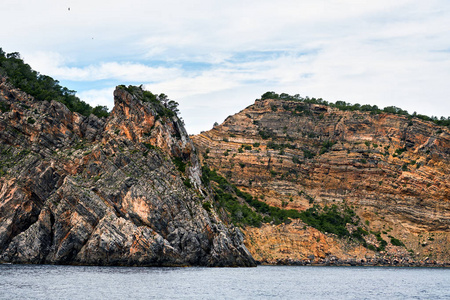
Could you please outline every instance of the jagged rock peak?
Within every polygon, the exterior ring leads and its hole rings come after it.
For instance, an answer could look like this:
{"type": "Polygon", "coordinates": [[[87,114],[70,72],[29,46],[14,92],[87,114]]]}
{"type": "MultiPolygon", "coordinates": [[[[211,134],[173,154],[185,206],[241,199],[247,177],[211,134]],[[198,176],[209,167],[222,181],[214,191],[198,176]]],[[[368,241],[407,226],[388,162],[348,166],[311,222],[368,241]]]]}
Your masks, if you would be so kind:
{"type": "Polygon", "coordinates": [[[242,233],[232,225],[223,223],[213,208],[211,189],[200,182],[201,172],[194,147],[169,103],[167,107],[148,93],[136,87],[119,87],[114,91],[115,107],[108,118],[86,117],[68,110],[63,104],[53,101],[38,101],[14,88],[3,81],[0,85],[0,220],[0,262],[27,263],[158,266],[202,265],[207,266],[254,266],[255,262],[244,245],[242,233]]]}

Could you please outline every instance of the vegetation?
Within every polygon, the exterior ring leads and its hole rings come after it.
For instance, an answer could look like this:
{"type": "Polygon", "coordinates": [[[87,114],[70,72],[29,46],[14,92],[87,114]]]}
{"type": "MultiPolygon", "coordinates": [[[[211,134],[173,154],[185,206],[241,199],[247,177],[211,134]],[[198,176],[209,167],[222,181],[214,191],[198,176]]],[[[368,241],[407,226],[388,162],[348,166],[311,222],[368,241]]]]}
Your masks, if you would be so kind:
{"type": "Polygon", "coordinates": [[[319,154],[321,155],[329,151],[330,151],[331,148],[336,142],[328,140],[322,143],[321,148],[319,154]]]}
{"type": "Polygon", "coordinates": [[[391,236],[389,236],[391,240],[391,244],[395,246],[403,246],[403,247],[405,246],[403,242],[398,239],[391,236]]]}
{"type": "Polygon", "coordinates": [[[374,233],[376,237],[378,242],[379,242],[379,245],[376,250],[379,251],[384,251],[386,246],[387,246],[387,242],[381,237],[381,233],[377,232],[378,233],[374,233]]]}
{"type": "Polygon", "coordinates": [[[118,88],[125,90],[130,93],[139,97],[144,102],[153,104],[153,106],[157,112],[160,117],[166,117],[171,118],[178,115],[179,111],[178,106],[179,105],[176,101],[168,99],[168,96],[162,93],[158,95],[152,93],[152,92],[144,90],[142,86],[137,86],[129,85],[128,87],[124,85],[119,85],[118,88]]]}
{"type": "MultiPolygon", "coordinates": [[[[229,183],[226,178],[219,175],[215,170],[210,170],[205,164],[202,168],[202,180],[205,185],[211,184],[214,190],[216,207],[224,209],[232,222],[238,226],[252,226],[259,227],[263,223],[271,223],[276,224],[289,223],[291,219],[301,219],[304,223],[321,231],[334,234],[341,238],[348,238],[357,241],[367,248],[374,251],[384,251],[388,243],[382,238],[380,233],[370,232],[375,235],[378,242],[378,247],[367,243],[364,237],[370,234],[361,224],[361,220],[351,208],[346,205],[339,206],[337,205],[326,206],[321,208],[318,204],[302,212],[291,209],[284,209],[289,203],[285,201],[281,202],[283,208],[273,207],[242,191],[235,186],[229,183]],[[356,230],[349,231],[348,224],[355,226],[356,230]]],[[[403,246],[402,242],[390,236],[392,245],[403,246]]],[[[313,200],[314,199],[302,191],[298,194],[304,194],[313,200]]]]}
{"type": "Polygon", "coordinates": [[[192,188],[192,184],[189,178],[188,178],[183,181],[184,185],[188,188],[192,188]]]}
{"type": "Polygon", "coordinates": [[[267,148],[277,150],[284,150],[285,148],[294,149],[296,148],[295,145],[294,145],[287,143],[277,144],[273,142],[268,142],[267,144],[267,148]]]}
{"type": "Polygon", "coordinates": [[[0,103],[0,111],[4,113],[4,112],[8,112],[10,110],[10,106],[8,104],[1,102],[0,103]]]}
{"type": "Polygon", "coordinates": [[[109,115],[108,108],[105,106],[97,106],[92,109],[92,114],[93,114],[100,118],[104,117],[108,117],[109,115]]]}
{"type": "Polygon", "coordinates": [[[308,159],[311,159],[316,155],[307,149],[303,149],[304,157],[308,159]]]}
{"type": "Polygon", "coordinates": [[[185,173],[186,168],[186,164],[182,159],[178,157],[174,157],[172,160],[173,162],[177,168],[181,173],[185,173]]]}
{"type": "Polygon", "coordinates": [[[210,170],[207,166],[203,166],[202,170],[203,172],[202,179],[205,184],[209,184],[210,182],[214,182],[213,186],[215,193],[215,199],[219,207],[223,207],[228,213],[233,223],[237,225],[247,225],[259,227],[262,222],[267,223],[273,222],[275,224],[280,224],[286,222],[291,218],[300,218],[300,213],[295,210],[288,210],[270,206],[263,202],[240,190],[235,186],[229,183],[225,178],[221,176],[214,170],[210,170]]]}
{"type": "MultiPolygon", "coordinates": [[[[291,95],[284,93],[278,94],[272,91],[268,91],[261,96],[261,100],[268,99],[277,99],[302,102],[312,104],[320,104],[329,106],[337,108],[344,111],[365,111],[369,112],[373,114],[378,114],[383,112],[387,113],[391,113],[399,115],[403,115],[409,118],[409,119],[416,118],[427,121],[431,121],[440,126],[445,126],[450,127],[450,115],[446,118],[442,116],[439,120],[436,116],[429,117],[425,115],[417,114],[415,111],[413,114],[409,114],[408,111],[402,109],[394,106],[389,106],[381,109],[376,105],[372,105],[364,104],[366,105],[348,103],[344,101],[337,101],[334,103],[326,101],[321,98],[310,98],[307,96],[303,98],[299,94],[291,95]]],[[[299,112],[304,111],[304,106],[298,106],[295,110],[299,112]]]]}
{"type": "Polygon", "coordinates": [[[239,202],[237,196],[232,192],[238,189],[234,186],[229,184],[225,178],[217,174],[217,172],[209,169],[207,166],[202,166],[202,180],[205,185],[210,184],[210,182],[216,182],[213,186],[215,194],[215,200],[219,208],[224,208],[227,212],[232,222],[237,225],[247,225],[259,227],[262,221],[262,217],[254,211],[248,206],[239,202]]]}
{"type": "MultiPolygon", "coordinates": [[[[47,100],[48,101],[54,100],[62,103],[68,107],[71,111],[79,113],[83,115],[88,116],[92,113],[100,117],[108,116],[107,108],[103,106],[98,106],[94,108],[74,95],[76,92],[65,87],[60,86],[58,81],[49,76],[41,74],[38,72],[33,70],[29,65],[25,63],[17,52],[9,53],[5,53],[0,47],[0,74],[6,77],[9,83],[35,98],[36,100],[41,101],[47,100]]],[[[1,110],[4,112],[5,108],[2,106],[1,110]]]]}
{"type": "MultiPolygon", "coordinates": [[[[333,205],[330,207],[326,206],[321,209],[318,205],[314,205],[313,207],[306,210],[301,213],[301,219],[307,224],[323,232],[333,233],[340,237],[348,237],[352,236],[346,227],[346,223],[347,224],[359,225],[359,219],[356,215],[354,211],[348,207],[344,207],[343,209],[338,209],[337,205],[333,205]]],[[[361,239],[362,232],[364,231],[360,230],[358,235],[358,230],[353,236],[361,239]]]]}
{"type": "Polygon", "coordinates": [[[336,205],[328,206],[321,208],[316,204],[311,208],[302,212],[292,209],[281,209],[277,207],[270,206],[247,193],[240,190],[235,186],[231,184],[223,177],[218,174],[215,170],[210,170],[206,165],[202,167],[202,182],[207,185],[214,181],[213,187],[215,192],[215,199],[219,207],[223,207],[228,213],[232,221],[236,225],[247,225],[259,227],[263,223],[270,223],[279,224],[289,222],[289,219],[300,219],[307,224],[323,232],[327,232],[335,234],[341,237],[351,237],[361,241],[365,240],[361,237],[369,233],[360,227],[354,232],[350,234],[346,227],[347,224],[359,225],[360,221],[353,210],[346,206],[340,208],[336,205]]]}
{"type": "Polygon", "coordinates": [[[267,139],[275,137],[275,135],[272,131],[268,130],[259,130],[259,132],[258,132],[262,139],[267,139]]]}
{"type": "Polygon", "coordinates": [[[207,202],[202,203],[202,207],[209,212],[211,212],[212,207],[211,203],[207,201],[207,202]]]}

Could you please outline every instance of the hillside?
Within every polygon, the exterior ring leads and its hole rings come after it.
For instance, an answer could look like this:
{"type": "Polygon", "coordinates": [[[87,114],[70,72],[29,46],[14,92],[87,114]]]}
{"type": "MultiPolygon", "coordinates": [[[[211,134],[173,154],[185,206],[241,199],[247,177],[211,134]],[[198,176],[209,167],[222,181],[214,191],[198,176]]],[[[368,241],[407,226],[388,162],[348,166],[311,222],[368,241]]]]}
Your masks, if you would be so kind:
{"type": "Polygon", "coordinates": [[[234,115],[229,117],[220,125],[193,137],[194,143],[201,154],[203,163],[214,169],[241,190],[250,194],[254,199],[285,211],[296,210],[298,214],[290,213],[294,217],[282,222],[247,202],[248,206],[261,215],[262,226],[255,226],[245,220],[237,221],[244,229],[246,236],[245,242],[255,259],[269,263],[325,263],[429,265],[450,264],[450,129],[419,118],[402,113],[394,114],[382,111],[342,110],[335,106],[311,103],[296,99],[263,99],[234,115]]]}
{"type": "Polygon", "coordinates": [[[151,93],[136,87],[118,86],[114,92],[114,108],[109,116],[100,118],[92,114],[86,116],[70,110],[61,102],[35,98],[14,87],[4,76],[0,78],[0,262],[24,263],[153,266],[182,266],[191,265],[214,266],[254,266],[255,262],[242,242],[242,233],[232,225],[222,222],[215,211],[206,205],[212,197],[212,191],[201,183],[202,172],[193,145],[176,113],[176,104],[166,103],[151,93]]]}

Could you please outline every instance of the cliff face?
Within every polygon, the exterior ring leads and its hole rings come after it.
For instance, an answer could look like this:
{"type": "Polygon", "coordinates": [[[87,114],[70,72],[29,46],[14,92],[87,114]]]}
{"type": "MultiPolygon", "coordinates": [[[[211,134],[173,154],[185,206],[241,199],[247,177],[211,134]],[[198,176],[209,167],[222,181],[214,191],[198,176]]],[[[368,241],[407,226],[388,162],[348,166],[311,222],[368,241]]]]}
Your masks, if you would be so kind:
{"type": "Polygon", "coordinates": [[[194,147],[179,119],[168,112],[161,103],[146,101],[143,91],[138,88],[117,88],[114,93],[115,106],[109,118],[86,117],[73,113],[58,102],[36,101],[31,97],[12,87],[2,78],[0,86],[0,175],[0,261],[18,263],[90,264],[101,265],[193,265],[216,266],[254,266],[254,261],[243,243],[242,233],[233,226],[224,224],[213,210],[204,210],[202,203],[210,199],[211,191],[200,182],[201,171],[194,147]]]}
{"type": "Polygon", "coordinates": [[[228,117],[223,124],[193,137],[194,142],[208,165],[217,170],[240,188],[270,205],[282,208],[303,211],[315,205],[321,207],[334,205],[352,207],[361,220],[361,225],[366,232],[365,241],[374,246],[371,251],[360,244],[340,239],[333,235],[321,233],[299,221],[278,226],[266,224],[259,228],[245,227],[247,245],[256,259],[269,262],[310,260],[316,262],[333,259],[357,260],[384,259],[419,261],[450,261],[450,133],[448,129],[414,118],[391,114],[373,114],[357,111],[342,111],[327,106],[293,101],[260,99],[236,115],[228,117]],[[373,251],[382,240],[388,243],[384,250],[373,251]],[[398,246],[400,240],[405,246],[398,246]]]}

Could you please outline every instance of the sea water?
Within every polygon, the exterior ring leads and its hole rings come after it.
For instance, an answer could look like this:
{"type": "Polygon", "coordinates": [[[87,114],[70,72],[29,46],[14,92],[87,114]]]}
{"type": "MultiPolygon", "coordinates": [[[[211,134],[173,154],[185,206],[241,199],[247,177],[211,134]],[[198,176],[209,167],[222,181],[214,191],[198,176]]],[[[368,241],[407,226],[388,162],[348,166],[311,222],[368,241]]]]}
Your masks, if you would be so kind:
{"type": "Polygon", "coordinates": [[[81,266],[26,265],[0,265],[0,299],[450,299],[450,269],[428,268],[376,267],[259,266],[255,268],[202,268],[198,267],[184,268],[105,267],[81,266]]]}

